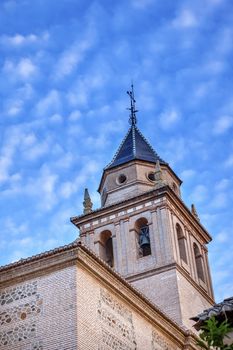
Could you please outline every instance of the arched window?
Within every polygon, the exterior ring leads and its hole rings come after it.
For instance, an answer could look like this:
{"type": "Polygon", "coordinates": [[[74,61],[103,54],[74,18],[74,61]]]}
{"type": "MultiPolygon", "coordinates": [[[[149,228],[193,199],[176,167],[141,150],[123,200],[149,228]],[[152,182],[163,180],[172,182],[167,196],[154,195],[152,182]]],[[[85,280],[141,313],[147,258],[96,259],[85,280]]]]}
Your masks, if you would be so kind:
{"type": "Polygon", "coordinates": [[[148,221],[144,218],[141,218],[137,220],[135,224],[135,230],[137,234],[136,239],[137,239],[138,249],[138,253],[139,257],[141,257],[151,255],[151,251],[150,238],[148,221]]]}
{"type": "Polygon", "coordinates": [[[181,228],[181,227],[177,222],[176,226],[177,240],[178,238],[179,253],[180,257],[187,265],[187,257],[185,243],[185,237],[181,228]]]}
{"type": "Polygon", "coordinates": [[[205,281],[204,274],[203,266],[202,255],[196,243],[193,244],[193,245],[195,261],[197,274],[199,279],[200,279],[204,282],[205,281]]]}
{"type": "Polygon", "coordinates": [[[172,184],[172,188],[175,193],[178,193],[178,189],[176,184],[173,182],[172,184]]]}
{"type": "Polygon", "coordinates": [[[114,261],[113,248],[112,241],[111,232],[107,230],[106,230],[102,232],[100,236],[100,256],[109,266],[113,267],[114,265],[114,261]]]}

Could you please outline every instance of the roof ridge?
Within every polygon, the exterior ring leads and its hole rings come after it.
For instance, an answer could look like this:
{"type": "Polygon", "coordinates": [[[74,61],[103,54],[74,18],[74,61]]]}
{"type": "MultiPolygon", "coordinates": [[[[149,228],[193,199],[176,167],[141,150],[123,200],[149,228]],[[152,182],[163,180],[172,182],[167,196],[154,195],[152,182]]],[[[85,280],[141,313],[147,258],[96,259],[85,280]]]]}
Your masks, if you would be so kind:
{"type": "Polygon", "coordinates": [[[155,156],[159,158],[159,160],[160,160],[165,163],[167,162],[163,161],[163,160],[154,149],[150,143],[145,137],[136,125],[135,128],[139,134],[151,150],[154,154],[155,156]]]}
{"type": "Polygon", "coordinates": [[[137,126],[132,124],[128,131],[117,150],[112,160],[104,169],[105,170],[124,164],[132,160],[138,159],[147,161],[155,164],[158,160],[165,165],[169,164],[163,160],[157,153],[149,142],[144,136],[137,126]]]}
{"type": "Polygon", "coordinates": [[[113,164],[117,157],[117,156],[121,149],[128,136],[129,135],[132,128],[132,126],[131,126],[128,131],[127,133],[123,139],[116,152],[112,159],[104,168],[104,170],[108,168],[113,164]]]}
{"type": "Polygon", "coordinates": [[[133,125],[132,128],[132,132],[133,146],[133,154],[135,158],[136,156],[136,144],[135,131],[136,125],[133,125]]]}

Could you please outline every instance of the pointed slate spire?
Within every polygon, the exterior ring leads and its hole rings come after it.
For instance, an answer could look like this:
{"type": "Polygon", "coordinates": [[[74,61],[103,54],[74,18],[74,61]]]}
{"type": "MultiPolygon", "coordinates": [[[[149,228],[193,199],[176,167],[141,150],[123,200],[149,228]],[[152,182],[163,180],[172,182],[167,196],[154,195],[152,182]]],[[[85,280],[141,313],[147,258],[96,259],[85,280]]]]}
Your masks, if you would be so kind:
{"type": "Polygon", "coordinates": [[[142,160],[150,162],[155,163],[159,160],[160,164],[168,164],[163,160],[158,155],[136,126],[137,125],[132,125],[128,131],[113,159],[105,169],[109,169],[114,167],[128,162],[132,160],[142,160]]]}
{"type": "Polygon", "coordinates": [[[111,162],[105,167],[105,170],[121,165],[133,160],[142,160],[150,162],[155,163],[159,160],[160,164],[168,164],[163,160],[161,159],[155,151],[136,126],[137,122],[136,115],[137,111],[135,105],[136,101],[134,98],[134,94],[133,85],[131,85],[131,91],[126,91],[129,96],[131,105],[129,109],[130,111],[130,115],[129,122],[131,126],[111,162]]]}
{"type": "Polygon", "coordinates": [[[85,188],[84,194],[83,209],[83,213],[86,214],[92,212],[92,208],[93,204],[92,204],[90,196],[87,188],[85,188]]]}
{"type": "Polygon", "coordinates": [[[191,212],[194,217],[199,221],[200,221],[199,217],[197,213],[197,211],[194,204],[191,204],[191,212]]]}

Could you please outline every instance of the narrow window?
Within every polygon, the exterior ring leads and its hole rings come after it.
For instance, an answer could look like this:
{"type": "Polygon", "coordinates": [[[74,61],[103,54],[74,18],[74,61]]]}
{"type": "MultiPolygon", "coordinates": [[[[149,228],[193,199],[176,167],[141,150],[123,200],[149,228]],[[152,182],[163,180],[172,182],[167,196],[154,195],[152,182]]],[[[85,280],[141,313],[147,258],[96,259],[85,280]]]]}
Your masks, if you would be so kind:
{"type": "Polygon", "coordinates": [[[100,236],[100,248],[99,252],[100,254],[100,258],[104,260],[108,265],[112,267],[114,266],[114,262],[113,247],[111,233],[110,231],[106,230],[107,231],[103,231],[100,236]]]}
{"type": "Polygon", "coordinates": [[[203,263],[202,258],[202,254],[201,254],[199,249],[196,243],[194,243],[193,247],[194,251],[195,261],[197,274],[199,279],[200,279],[204,282],[205,281],[204,276],[203,263]]]}
{"type": "Polygon", "coordinates": [[[179,251],[180,259],[182,259],[187,265],[187,257],[185,243],[185,237],[182,230],[180,225],[177,222],[176,227],[177,237],[178,241],[179,251]]]}
{"type": "Polygon", "coordinates": [[[135,230],[137,234],[136,237],[138,245],[138,256],[141,257],[151,255],[151,251],[150,238],[148,221],[144,218],[140,218],[142,219],[138,219],[135,224],[135,230]]]}

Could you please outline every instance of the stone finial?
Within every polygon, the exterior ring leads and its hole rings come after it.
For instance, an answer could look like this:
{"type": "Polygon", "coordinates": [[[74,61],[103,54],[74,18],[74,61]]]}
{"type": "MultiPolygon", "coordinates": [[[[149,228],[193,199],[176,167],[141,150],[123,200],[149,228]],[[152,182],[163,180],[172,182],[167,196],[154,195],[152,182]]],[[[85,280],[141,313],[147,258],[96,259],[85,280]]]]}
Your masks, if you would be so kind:
{"type": "Polygon", "coordinates": [[[167,185],[167,181],[164,178],[162,170],[160,164],[159,160],[156,161],[154,176],[155,185],[155,189],[160,188],[166,185],[167,185]]]}
{"type": "Polygon", "coordinates": [[[200,221],[199,217],[197,213],[197,211],[194,204],[191,204],[191,212],[194,217],[199,221],[200,221]]]}
{"type": "Polygon", "coordinates": [[[93,204],[91,201],[91,199],[87,188],[85,188],[84,194],[83,209],[83,213],[86,214],[92,212],[92,208],[93,204]]]}
{"type": "Polygon", "coordinates": [[[159,160],[157,160],[156,163],[155,167],[155,171],[154,176],[155,174],[155,180],[158,182],[162,182],[163,178],[162,180],[162,171],[161,169],[159,160]]]}

